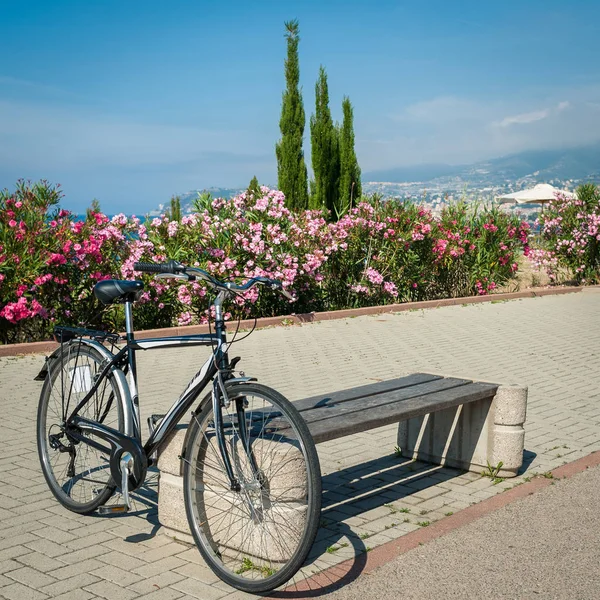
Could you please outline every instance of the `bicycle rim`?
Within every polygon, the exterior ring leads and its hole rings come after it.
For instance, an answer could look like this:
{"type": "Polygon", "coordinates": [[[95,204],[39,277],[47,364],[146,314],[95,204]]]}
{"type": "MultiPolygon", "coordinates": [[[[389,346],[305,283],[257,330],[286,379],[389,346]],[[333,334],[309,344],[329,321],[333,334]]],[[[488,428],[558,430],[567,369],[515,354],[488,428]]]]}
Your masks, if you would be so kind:
{"type": "MultiPolygon", "coordinates": [[[[107,501],[116,488],[110,472],[110,455],[82,442],[77,442],[66,435],[62,426],[66,417],[88,393],[100,372],[103,358],[95,349],[75,343],[64,347],[59,358],[50,365],[49,372],[43,387],[38,408],[37,435],[39,457],[44,475],[52,492],[62,505],[75,512],[82,513],[92,512],[107,501]]],[[[95,394],[77,414],[81,416],[123,432],[123,413],[120,395],[113,377],[107,377],[101,384],[95,394]]],[[[106,447],[107,443],[90,434],[90,439],[94,439],[106,447]]]]}
{"type": "Polygon", "coordinates": [[[192,422],[184,470],[185,501],[190,528],[200,551],[211,569],[222,579],[238,589],[256,593],[272,590],[289,580],[302,565],[314,541],[320,513],[321,483],[319,463],[313,441],[303,420],[290,403],[278,393],[258,384],[234,385],[227,390],[233,402],[223,412],[225,441],[236,477],[240,481],[241,491],[232,491],[217,445],[212,407],[209,401],[192,422]],[[248,432],[245,445],[241,434],[242,423],[236,417],[236,405],[239,401],[245,405],[243,424],[248,432]]]}

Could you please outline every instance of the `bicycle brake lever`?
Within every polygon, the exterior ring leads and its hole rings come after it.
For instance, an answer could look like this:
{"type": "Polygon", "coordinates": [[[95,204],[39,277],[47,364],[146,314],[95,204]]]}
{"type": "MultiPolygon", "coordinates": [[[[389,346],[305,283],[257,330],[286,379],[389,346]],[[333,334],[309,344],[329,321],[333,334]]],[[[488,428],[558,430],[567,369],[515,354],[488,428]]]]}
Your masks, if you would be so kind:
{"type": "Polygon", "coordinates": [[[191,281],[192,277],[186,274],[163,273],[155,275],[155,278],[160,279],[177,279],[187,281],[191,281]]]}

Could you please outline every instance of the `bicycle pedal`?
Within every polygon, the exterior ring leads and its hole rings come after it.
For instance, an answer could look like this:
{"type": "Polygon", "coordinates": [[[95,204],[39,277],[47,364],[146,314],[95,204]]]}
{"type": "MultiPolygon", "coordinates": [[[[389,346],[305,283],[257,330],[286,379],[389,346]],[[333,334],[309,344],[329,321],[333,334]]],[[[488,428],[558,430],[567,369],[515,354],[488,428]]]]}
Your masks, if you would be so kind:
{"type": "Polygon", "coordinates": [[[98,510],[99,514],[103,515],[120,514],[126,513],[129,511],[129,507],[125,504],[116,504],[114,505],[104,506],[100,506],[98,510]]]}

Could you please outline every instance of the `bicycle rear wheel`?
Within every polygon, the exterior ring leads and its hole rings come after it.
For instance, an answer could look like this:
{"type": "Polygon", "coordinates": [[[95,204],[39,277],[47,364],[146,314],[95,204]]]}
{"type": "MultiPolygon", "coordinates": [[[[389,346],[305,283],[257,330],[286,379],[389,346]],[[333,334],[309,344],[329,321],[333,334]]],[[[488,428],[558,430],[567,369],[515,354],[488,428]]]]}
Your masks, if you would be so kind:
{"type": "Polygon", "coordinates": [[[212,403],[209,396],[203,402],[201,410],[192,420],[185,452],[184,473],[184,494],[187,516],[192,534],[203,557],[211,569],[226,583],[243,591],[257,593],[272,590],[288,581],[302,565],[313,543],[318,526],[321,504],[321,479],[319,462],[314,443],[305,422],[290,402],[277,392],[259,384],[228,385],[227,391],[232,404],[223,410],[225,441],[235,474],[241,485],[240,492],[232,491],[217,444],[212,403]],[[239,419],[236,410],[243,406],[243,419],[239,419]]]}
{"type": "MultiPolygon", "coordinates": [[[[110,472],[110,454],[68,437],[64,430],[64,423],[68,415],[88,393],[102,369],[103,357],[96,349],[78,343],[63,344],[57,359],[51,364],[43,386],[38,407],[37,426],[37,446],[42,470],[52,493],[63,506],[75,513],[89,514],[108,501],[116,487],[110,472]]],[[[81,416],[121,431],[125,430],[121,397],[114,378],[109,375],[100,385],[94,395],[78,413],[81,416]]],[[[104,447],[108,446],[105,441],[95,438],[104,447]]],[[[89,438],[94,440],[94,436],[90,433],[89,438]]]]}

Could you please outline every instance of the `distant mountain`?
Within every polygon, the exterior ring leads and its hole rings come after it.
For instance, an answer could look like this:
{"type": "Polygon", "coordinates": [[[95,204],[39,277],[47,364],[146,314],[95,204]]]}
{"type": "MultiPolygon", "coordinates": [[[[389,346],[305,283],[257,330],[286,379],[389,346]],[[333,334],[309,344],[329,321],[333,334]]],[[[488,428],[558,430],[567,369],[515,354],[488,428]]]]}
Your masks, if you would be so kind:
{"type": "Polygon", "coordinates": [[[435,178],[445,176],[451,176],[459,174],[465,166],[455,166],[443,164],[423,164],[403,167],[399,167],[363,173],[361,177],[363,181],[391,182],[400,183],[405,182],[428,181],[435,178]]]}
{"type": "Polygon", "coordinates": [[[471,164],[457,166],[432,164],[375,171],[363,174],[362,181],[391,182],[399,183],[406,182],[422,182],[436,180],[442,178],[458,178],[475,186],[484,185],[496,185],[532,176],[541,181],[556,179],[561,180],[600,180],[600,143],[588,146],[563,149],[527,151],[471,164]]]}
{"type": "Polygon", "coordinates": [[[180,194],[176,194],[179,196],[182,206],[186,204],[191,204],[201,193],[206,192],[210,193],[213,198],[223,198],[228,199],[240,193],[242,190],[238,188],[227,188],[212,187],[199,190],[193,190],[180,194]]]}

